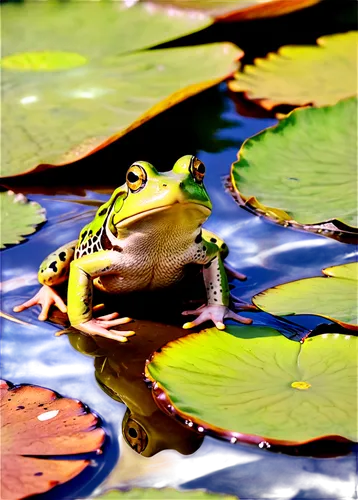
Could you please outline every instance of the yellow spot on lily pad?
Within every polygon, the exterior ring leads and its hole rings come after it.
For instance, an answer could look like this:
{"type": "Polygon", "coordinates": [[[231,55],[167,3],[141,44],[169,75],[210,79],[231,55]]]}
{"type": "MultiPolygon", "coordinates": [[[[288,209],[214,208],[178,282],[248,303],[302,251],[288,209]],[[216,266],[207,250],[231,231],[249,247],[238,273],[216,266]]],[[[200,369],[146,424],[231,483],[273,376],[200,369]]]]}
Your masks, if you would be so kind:
{"type": "Polygon", "coordinates": [[[303,381],[296,381],[291,384],[291,387],[300,390],[306,390],[310,388],[311,386],[312,385],[307,382],[303,381]]]}
{"type": "Polygon", "coordinates": [[[7,69],[25,71],[55,71],[68,69],[81,66],[87,63],[87,58],[79,54],[70,52],[58,51],[41,51],[37,52],[27,52],[10,55],[2,58],[0,62],[2,67],[7,69]]]}

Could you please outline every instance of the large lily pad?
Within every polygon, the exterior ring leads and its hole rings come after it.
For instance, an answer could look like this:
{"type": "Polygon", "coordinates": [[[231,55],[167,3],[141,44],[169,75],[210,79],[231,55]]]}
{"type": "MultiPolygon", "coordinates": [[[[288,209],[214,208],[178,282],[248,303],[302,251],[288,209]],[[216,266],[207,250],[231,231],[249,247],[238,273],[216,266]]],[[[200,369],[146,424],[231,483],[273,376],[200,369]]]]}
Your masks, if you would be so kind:
{"type": "Polygon", "coordinates": [[[0,248],[2,249],[11,244],[17,244],[24,240],[24,236],[34,233],[37,225],[46,221],[46,214],[45,209],[35,202],[29,202],[25,196],[21,194],[16,194],[12,191],[0,192],[0,213],[1,219],[0,242],[0,248]]]}
{"type": "Polygon", "coordinates": [[[83,453],[94,452],[100,450],[105,438],[105,432],[98,426],[98,418],[87,409],[83,404],[76,400],[60,397],[50,390],[30,385],[12,386],[4,381],[0,381],[1,401],[1,454],[2,460],[1,483],[2,498],[9,500],[22,498],[47,491],[57,485],[67,481],[76,476],[89,465],[91,461],[75,456],[83,453]],[[62,461],[58,455],[71,455],[62,461]]]}
{"type": "Polygon", "coordinates": [[[2,154],[2,176],[12,176],[33,170],[36,166],[72,162],[113,141],[157,114],[190,96],[221,81],[235,70],[234,61],[243,54],[237,47],[226,43],[153,51],[138,50],[196,30],[208,24],[207,17],[193,18],[184,13],[174,17],[163,14],[162,10],[148,11],[147,6],[138,5],[129,9],[120,8],[118,2],[98,3],[77,2],[53,4],[41,3],[22,6],[9,4],[3,7],[4,31],[2,35],[4,49],[2,62],[3,103],[2,116],[4,127],[2,154]],[[17,33],[25,33],[22,38],[17,33]]]}
{"type": "Polygon", "coordinates": [[[357,95],[357,74],[356,70],[357,54],[358,32],[347,32],[349,33],[331,35],[319,38],[316,46],[285,46],[280,48],[277,54],[272,52],[264,59],[255,59],[255,65],[246,65],[242,71],[235,74],[236,80],[229,83],[230,89],[234,91],[245,92],[248,98],[256,100],[265,108],[269,110],[279,104],[304,105],[312,104],[316,106],[331,105],[343,98],[357,95]]]}
{"type": "Polygon", "coordinates": [[[253,301],[256,306],[265,311],[277,316],[296,314],[312,314],[325,317],[346,327],[354,329],[358,329],[357,308],[358,270],[358,263],[351,263],[322,270],[326,277],[316,277],[299,280],[268,289],[254,296],[253,301]]]}
{"type": "Polygon", "coordinates": [[[328,436],[336,436],[357,442],[357,408],[356,379],[357,337],[335,334],[326,334],[307,339],[303,344],[286,339],[275,330],[265,327],[251,327],[229,327],[225,332],[212,328],[169,343],[160,352],[156,352],[146,367],[146,375],[154,382],[153,393],[157,403],[162,409],[180,418],[199,432],[211,434],[229,439],[234,443],[240,439],[258,443],[263,439],[270,443],[287,445],[300,444],[328,436]]]}
{"type": "Polygon", "coordinates": [[[197,11],[204,12],[213,16],[216,20],[223,21],[238,21],[252,19],[280,16],[315,4],[322,0],[229,0],[156,0],[154,1],[162,6],[168,4],[183,9],[187,9],[191,11],[197,11]]]}
{"type": "Polygon", "coordinates": [[[342,101],[333,106],[297,109],[292,112],[276,126],[272,127],[245,141],[238,154],[238,161],[232,164],[231,177],[237,200],[242,204],[279,223],[310,230],[333,236],[343,228],[348,231],[356,232],[357,218],[357,98],[350,98],[342,101]]]}
{"type": "Polygon", "coordinates": [[[102,495],[93,498],[100,500],[115,500],[119,499],[138,500],[182,500],[238,500],[238,497],[211,493],[200,490],[179,490],[172,488],[134,488],[129,490],[111,490],[102,495]]]}

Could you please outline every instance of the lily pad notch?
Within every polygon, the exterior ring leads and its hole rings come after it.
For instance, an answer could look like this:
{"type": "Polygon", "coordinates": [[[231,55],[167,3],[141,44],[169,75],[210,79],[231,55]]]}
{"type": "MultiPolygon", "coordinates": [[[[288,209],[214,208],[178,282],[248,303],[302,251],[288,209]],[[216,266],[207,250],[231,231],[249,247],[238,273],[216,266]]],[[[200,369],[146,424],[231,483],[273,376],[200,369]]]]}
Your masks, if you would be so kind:
{"type": "Polygon", "coordinates": [[[303,444],[322,439],[357,441],[356,369],[357,337],[349,335],[325,334],[306,339],[304,344],[288,340],[277,331],[267,327],[230,327],[224,332],[214,328],[195,333],[168,343],[146,363],[145,374],[152,383],[152,394],[157,404],[164,412],[200,433],[228,440],[233,444],[240,441],[266,446],[275,445],[291,446],[303,444]]]}
{"type": "Polygon", "coordinates": [[[279,224],[316,233],[350,243],[357,243],[358,236],[356,199],[357,199],[357,98],[353,97],[341,101],[333,106],[317,108],[297,108],[275,126],[266,129],[245,141],[238,153],[238,160],[232,164],[229,189],[237,202],[258,215],[262,215],[279,224]]]}

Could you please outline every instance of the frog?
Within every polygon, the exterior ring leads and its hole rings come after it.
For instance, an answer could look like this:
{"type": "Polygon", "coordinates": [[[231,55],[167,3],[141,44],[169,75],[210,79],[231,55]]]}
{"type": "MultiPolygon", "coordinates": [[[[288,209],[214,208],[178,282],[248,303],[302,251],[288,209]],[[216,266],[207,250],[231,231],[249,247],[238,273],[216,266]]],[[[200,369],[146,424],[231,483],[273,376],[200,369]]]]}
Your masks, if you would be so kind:
{"type": "MultiPolygon", "coordinates": [[[[19,312],[36,305],[42,306],[38,320],[45,321],[48,317],[52,305],[68,315],[71,326],[88,335],[100,336],[125,342],[136,333],[132,330],[115,330],[115,326],[129,323],[133,319],[119,316],[118,312],[94,317],[93,298],[93,286],[107,293],[120,295],[135,292],[160,290],[174,285],[182,279],[188,265],[200,266],[206,291],[206,303],[195,309],[183,311],[182,315],[190,315],[196,318],[181,325],[185,329],[191,329],[209,321],[221,330],[225,329],[225,320],[229,319],[247,325],[253,320],[239,315],[230,308],[230,291],[224,264],[228,249],[224,241],[216,235],[203,227],[212,212],[212,204],[204,184],[205,164],[194,155],[185,155],[177,160],[171,170],[160,173],[150,162],[136,161],[127,170],[125,183],[114,190],[108,201],[99,207],[93,220],[83,228],[77,239],[62,246],[46,258],[39,267],[38,279],[42,287],[33,298],[13,308],[14,312],[19,312]],[[67,306],[54,287],[68,281],[67,306]]],[[[239,279],[246,278],[238,272],[239,279]]]]}

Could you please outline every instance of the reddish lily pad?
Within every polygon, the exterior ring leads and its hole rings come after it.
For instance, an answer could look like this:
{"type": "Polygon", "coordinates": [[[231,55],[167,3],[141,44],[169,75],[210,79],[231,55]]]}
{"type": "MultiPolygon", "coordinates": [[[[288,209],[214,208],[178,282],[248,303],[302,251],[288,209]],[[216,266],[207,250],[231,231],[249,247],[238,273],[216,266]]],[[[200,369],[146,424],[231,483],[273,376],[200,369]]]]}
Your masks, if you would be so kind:
{"type": "Polygon", "coordinates": [[[316,106],[332,105],[340,100],[357,94],[357,76],[356,71],[358,32],[350,32],[341,34],[330,35],[317,39],[317,46],[282,46],[277,53],[270,53],[265,59],[255,59],[255,65],[246,65],[242,71],[235,74],[235,80],[228,83],[231,90],[245,93],[246,97],[254,100],[264,108],[270,110],[277,105],[286,104],[301,106],[312,104],[316,106]]]}
{"type": "Polygon", "coordinates": [[[2,73],[3,95],[2,117],[4,125],[2,156],[2,177],[10,177],[33,171],[39,164],[44,168],[50,165],[71,163],[112,142],[157,114],[192,95],[218,83],[234,72],[236,60],[243,54],[237,47],[226,43],[158,50],[142,50],[203,28],[212,22],[205,15],[193,16],[183,12],[171,17],[161,9],[151,9],[146,5],[136,5],[126,10],[121,2],[66,2],[52,3],[40,2],[36,4],[7,4],[3,6],[3,44],[2,73]]]}
{"type": "Polygon", "coordinates": [[[153,0],[160,5],[170,5],[179,8],[194,11],[204,12],[210,15],[219,21],[226,21],[230,22],[261,18],[274,17],[282,15],[319,3],[322,0],[229,0],[153,0]]]}
{"type": "Polygon", "coordinates": [[[105,433],[98,425],[98,417],[92,413],[79,401],[61,397],[49,389],[28,385],[14,386],[2,380],[0,385],[1,397],[1,450],[2,462],[1,482],[2,498],[8,500],[17,499],[44,492],[75,477],[89,465],[90,461],[85,459],[72,459],[77,454],[99,451],[105,439],[105,433]],[[50,456],[71,455],[71,459],[60,460],[50,457],[50,456]]]}
{"type": "Polygon", "coordinates": [[[356,369],[358,337],[348,335],[325,334],[306,339],[303,344],[288,340],[277,331],[267,327],[239,327],[229,326],[225,332],[212,328],[168,343],[160,351],[155,352],[145,370],[146,375],[153,383],[153,396],[161,409],[201,433],[206,433],[227,439],[234,443],[240,440],[258,444],[263,441],[280,445],[297,445],[327,437],[357,441],[356,369]]]}
{"type": "Polygon", "coordinates": [[[253,303],[262,310],[278,316],[296,314],[312,314],[322,316],[336,322],[349,329],[358,329],[357,308],[358,268],[358,262],[329,268],[322,270],[326,277],[315,277],[298,280],[280,285],[266,290],[253,297],[253,303]]]}

